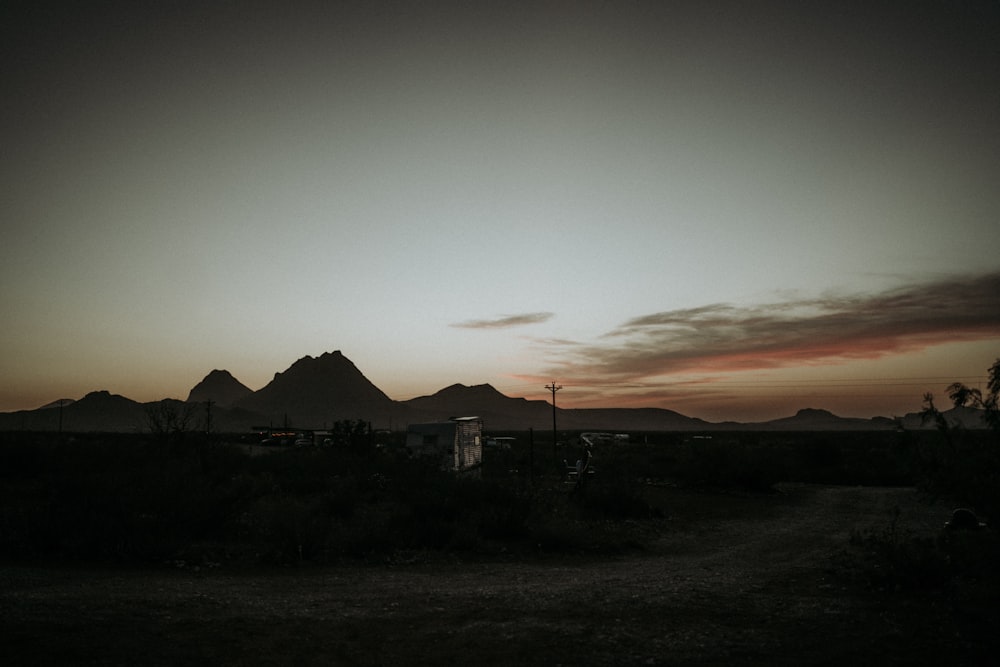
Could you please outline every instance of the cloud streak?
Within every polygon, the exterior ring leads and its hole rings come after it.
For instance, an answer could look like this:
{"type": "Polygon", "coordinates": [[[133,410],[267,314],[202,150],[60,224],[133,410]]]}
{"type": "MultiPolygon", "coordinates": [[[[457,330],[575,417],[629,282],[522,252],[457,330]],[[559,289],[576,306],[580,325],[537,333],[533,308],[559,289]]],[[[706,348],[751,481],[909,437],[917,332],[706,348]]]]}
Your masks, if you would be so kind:
{"type": "Polygon", "coordinates": [[[712,373],[829,364],[858,359],[873,359],[894,354],[911,352],[947,342],[982,340],[1000,337],[1000,272],[971,277],[954,278],[896,289],[872,295],[834,296],[746,307],[723,304],[659,312],[633,318],[601,337],[596,344],[555,348],[556,366],[548,373],[595,381],[630,382],[679,373],[712,373]]]}
{"type": "Polygon", "coordinates": [[[504,315],[495,319],[486,319],[472,320],[451,324],[450,326],[457,328],[474,329],[500,329],[526,325],[542,323],[554,317],[554,313],[548,312],[536,312],[534,313],[529,313],[510,315],[504,315]]]}

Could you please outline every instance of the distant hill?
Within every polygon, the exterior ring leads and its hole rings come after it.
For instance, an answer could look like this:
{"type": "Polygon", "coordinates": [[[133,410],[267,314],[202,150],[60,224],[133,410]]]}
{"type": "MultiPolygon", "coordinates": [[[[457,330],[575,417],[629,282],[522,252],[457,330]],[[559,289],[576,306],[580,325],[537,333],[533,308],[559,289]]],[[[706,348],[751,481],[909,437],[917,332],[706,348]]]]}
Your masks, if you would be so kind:
{"type": "Polygon", "coordinates": [[[122,431],[137,430],[143,427],[145,414],[142,404],[122,396],[105,391],[97,391],[88,394],[63,410],[63,429],[79,431],[116,430],[122,431]]]}
{"type": "Polygon", "coordinates": [[[251,395],[253,391],[241,383],[226,370],[213,370],[189,392],[187,402],[204,402],[211,401],[221,407],[228,407],[251,395]]]}
{"type": "Polygon", "coordinates": [[[38,430],[57,431],[60,427],[60,412],[62,430],[67,432],[114,431],[131,431],[138,430],[143,426],[145,413],[141,404],[125,397],[105,391],[94,391],[75,401],[66,401],[61,411],[53,408],[58,407],[58,400],[35,410],[27,410],[9,413],[0,413],[0,428],[7,430],[38,430]]]}
{"type": "MultiPolygon", "coordinates": [[[[456,416],[480,416],[490,430],[526,430],[530,428],[549,430],[552,424],[552,405],[546,401],[507,397],[489,384],[470,386],[454,384],[432,395],[406,400],[414,416],[426,421],[441,420],[456,416]]],[[[557,428],[561,430],[699,430],[713,427],[710,423],[700,419],[687,417],[671,410],[652,408],[565,409],[556,407],[557,428]]]]}
{"type": "Polygon", "coordinates": [[[526,430],[533,427],[543,428],[551,424],[551,404],[544,401],[507,397],[488,384],[469,386],[454,384],[432,395],[414,398],[404,402],[409,409],[411,419],[420,422],[441,421],[460,416],[477,416],[482,418],[489,429],[526,430]]]}
{"type": "Polygon", "coordinates": [[[573,409],[557,410],[557,419],[559,424],[565,424],[565,428],[571,430],[627,431],[632,430],[657,431],[678,431],[707,430],[713,428],[713,424],[698,418],[688,417],[671,410],[658,408],[612,408],[610,409],[573,409]]]}
{"type": "Polygon", "coordinates": [[[824,431],[861,430],[892,430],[898,428],[897,423],[891,419],[880,417],[869,419],[840,417],[826,410],[809,408],[799,410],[794,416],[772,420],[766,422],[743,425],[748,430],[773,430],[824,431]]]}
{"type": "MultiPolygon", "coordinates": [[[[489,385],[451,385],[433,394],[404,401],[393,401],[339,351],[301,358],[256,393],[238,381],[226,370],[213,370],[190,391],[186,404],[192,429],[202,429],[211,421],[213,431],[241,432],[257,426],[325,428],[340,420],[366,420],[376,428],[406,429],[407,424],[443,420],[459,416],[481,416],[488,431],[552,429],[552,405],[547,401],[508,397],[489,385]]],[[[919,413],[911,413],[897,420],[880,417],[865,419],[840,417],[824,409],[806,408],[792,416],[759,423],[709,422],[660,408],[556,409],[556,418],[559,431],[671,431],[776,430],[823,431],[840,430],[933,429],[934,423],[922,423],[919,413]]],[[[57,400],[35,410],[0,413],[0,430],[58,430],[61,412],[63,431],[149,431],[149,411],[182,402],[169,400],[142,404],[106,391],[96,391],[76,401],[64,398],[62,411],[57,400]]],[[[985,428],[982,409],[954,408],[943,413],[950,423],[973,429],[985,428]]]]}

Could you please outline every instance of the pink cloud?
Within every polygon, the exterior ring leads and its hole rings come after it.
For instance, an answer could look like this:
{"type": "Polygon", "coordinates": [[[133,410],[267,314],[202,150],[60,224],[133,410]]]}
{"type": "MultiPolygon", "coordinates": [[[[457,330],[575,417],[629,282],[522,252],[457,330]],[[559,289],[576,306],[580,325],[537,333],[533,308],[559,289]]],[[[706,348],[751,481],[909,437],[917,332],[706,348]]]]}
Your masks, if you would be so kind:
{"type": "Polygon", "coordinates": [[[556,361],[545,375],[580,384],[632,383],[667,375],[757,370],[806,365],[824,365],[912,352],[948,342],[981,340],[1000,337],[1000,272],[968,278],[959,278],[901,288],[877,294],[792,301],[746,307],[718,304],[698,308],[658,312],[633,318],[601,337],[598,344],[549,347],[556,361]]]}

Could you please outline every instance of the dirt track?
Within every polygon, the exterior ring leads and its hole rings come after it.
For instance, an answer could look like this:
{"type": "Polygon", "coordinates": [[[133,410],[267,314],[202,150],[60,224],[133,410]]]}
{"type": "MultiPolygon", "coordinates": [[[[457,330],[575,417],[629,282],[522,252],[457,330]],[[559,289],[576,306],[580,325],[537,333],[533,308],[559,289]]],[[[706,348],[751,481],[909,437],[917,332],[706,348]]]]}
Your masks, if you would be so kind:
{"type": "Polygon", "coordinates": [[[429,664],[545,665],[760,664],[968,664],[976,652],[953,628],[941,601],[934,597],[864,592],[831,575],[831,555],[846,547],[851,528],[883,529],[899,506],[901,527],[932,535],[948,512],[919,505],[912,490],[844,487],[791,487],[779,496],[764,498],[714,497],[663,489],[663,503],[677,505],[655,547],[642,554],[610,559],[541,557],[525,562],[439,562],[393,566],[329,568],[274,572],[110,571],[15,568],[0,569],[0,619],[7,664],[311,664],[322,665],[429,664]]]}

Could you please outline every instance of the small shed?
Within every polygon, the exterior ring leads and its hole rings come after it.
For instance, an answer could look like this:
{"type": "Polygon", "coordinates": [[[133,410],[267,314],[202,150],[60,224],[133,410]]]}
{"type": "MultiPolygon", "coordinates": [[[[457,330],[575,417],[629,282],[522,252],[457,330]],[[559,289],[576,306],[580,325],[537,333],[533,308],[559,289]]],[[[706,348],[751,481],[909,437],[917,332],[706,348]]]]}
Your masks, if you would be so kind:
{"type": "Polygon", "coordinates": [[[417,455],[436,457],[440,458],[442,467],[447,470],[462,471],[478,466],[482,461],[482,420],[478,417],[455,417],[447,421],[417,424],[410,424],[407,430],[406,446],[408,450],[417,455]]]}

